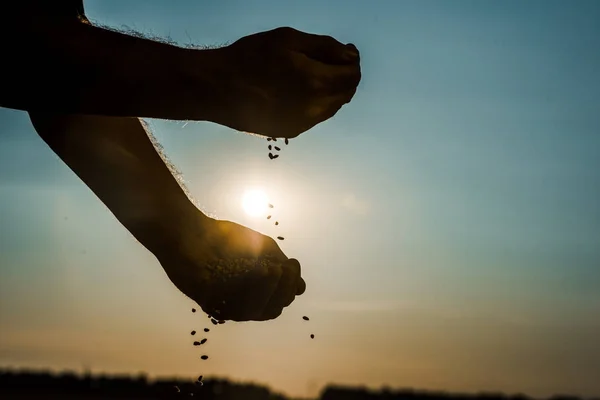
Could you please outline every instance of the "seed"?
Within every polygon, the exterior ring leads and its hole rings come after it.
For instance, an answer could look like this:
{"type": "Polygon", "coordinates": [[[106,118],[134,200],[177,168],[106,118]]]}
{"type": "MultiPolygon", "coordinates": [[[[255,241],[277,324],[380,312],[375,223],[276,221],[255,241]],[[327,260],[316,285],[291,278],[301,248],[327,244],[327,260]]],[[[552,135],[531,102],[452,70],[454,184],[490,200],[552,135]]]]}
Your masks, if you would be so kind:
{"type": "Polygon", "coordinates": [[[275,148],[274,146],[275,150],[280,151],[281,149],[279,147],[275,146],[275,148]]]}
{"type": "Polygon", "coordinates": [[[192,332],[191,330],[191,335],[195,335],[196,333],[196,332],[194,329],[192,332]]]}
{"type": "Polygon", "coordinates": [[[272,150],[272,145],[269,145],[268,148],[268,150],[272,150]]]}
{"type": "Polygon", "coordinates": [[[219,319],[218,324],[224,324],[225,322],[225,320],[220,320],[219,319]]]}
{"type": "Polygon", "coordinates": [[[268,139],[267,137],[267,141],[272,141],[272,138],[269,137],[268,139]]]}
{"type": "Polygon", "coordinates": [[[310,319],[306,316],[303,316],[303,319],[307,321],[310,319]]]}
{"type": "Polygon", "coordinates": [[[174,386],[175,391],[178,393],[180,392],[180,390],[178,386],[174,386]]]}
{"type": "Polygon", "coordinates": [[[279,223],[277,220],[275,223],[276,227],[279,223]]]}
{"type": "Polygon", "coordinates": [[[206,355],[202,355],[201,358],[203,360],[207,360],[208,358],[208,356],[206,355]]]}
{"type": "Polygon", "coordinates": [[[272,139],[275,143],[277,140],[274,136],[272,139]]]}
{"type": "Polygon", "coordinates": [[[208,319],[211,319],[213,317],[210,315],[208,315],[208,319]]]}
{"type": "Polygon", "coordinates": [[[210,331],[209,328],[204,328],[204,332],[209,332],[210,331]]]}
{"type": "Polygon", "coordinates": [[[278,236],[277,239],[282,240],[284,240],[284,237],[280,236],[278,236]]]}
{"type": "Polygon", "coordinates": [[[218,321],[214,319],[211,319],[211,322],[215,325],[219,324],[218,323],[218,321]]]}
{"type": "Polygon", "coordinates": [[[269,219],[273,216],[269,215],[268,214],[267,219],[269,219]]]}
{"type": "Polygon", "coordinates": [[[272,158],[273,159],[275,159],[279,157],[279,155],[275,154],[277,155],[273,155],[272,158]]]}
{"type": "Polygon", "coordinates": [[[194,308],[192,308],[192,312],[195,313],[196,311],[196,309],[194,308]]]}
{"type": "Polygon", "coordinates": [[[271,160],[275,158],[274,157],[272,153],[269,153],[269,157],[271,160]]]}
{"type": "Polygon", "coordinates": [[[195,383],[199,386],[203,386],[203,382],[201,381],[199,381],[195,383]]]}
{"type": "Polygon", "coordinates": [[[316,335],[312,334],[310,335],[311,339],[314,339],[315,336],[316,335]]]}
{"type": "Polygon", "coordinates": [[[203,377],[203,375],[200,375],[197,380],[200,381],[202,381],[203,377]]]}
{"type": "Polygon", "coordinates": [[[199,345],[203,344],[207,342],[207,338],[203,338],[200,342],[199,344],[201,344],[199,345]]]}
{"type": "Polygon", "coordinates": [[[275,207],[271,204],[268,204],[269,208],[273,208],[275,207]]]}
{"type": "Polygon", "coordinates": [[[194,346],[198,346],[202,344],[201,343],[197,341],[194,341],[193,344],[194,346]]]}
{"type": "Polygon", "coordinates": [[[284,138],[286,139],[284,140],[286,145],[290,144],[289,143],[289,142],[288,138],[284,138]]]}

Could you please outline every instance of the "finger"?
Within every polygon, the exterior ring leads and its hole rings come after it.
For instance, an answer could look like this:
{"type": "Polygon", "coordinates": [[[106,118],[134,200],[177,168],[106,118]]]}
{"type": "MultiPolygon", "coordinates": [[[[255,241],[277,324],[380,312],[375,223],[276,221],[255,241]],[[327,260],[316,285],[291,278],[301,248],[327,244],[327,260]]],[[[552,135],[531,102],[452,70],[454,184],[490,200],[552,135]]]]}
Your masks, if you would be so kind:
{"type": "Polygon", "coordinates": [[[315,60],[328,64],[337,65],[341,65],[355,62],[360,56],[358,49],[352,44],[345,45],[330,36],[324,35],[308,34],[304,33],[303,35],[299,36],[299,40],[293,44],[298,50],[315,60]]]}
{"type": "Polygon", "coordinates": [[[299,264],[293,262],[291,263],[287,262],[281,267],[282,273],[277,286],[268,302],[263,310],[263,319],[272,319],[281,313],[282,309],[290,304],[293,300],[295,296],[295,287],[297,274],[299,270],[299,264]]]}
{"type": "Polygon", "coordinates": [[[356,91],[356,87],[341,94],[327,97],[323,99],[317,104],[311,107],[307,111],[307,115],[314,123],[314,125],[325,121],[333,117],[341,108],[345,104],[349,103],[353,97],[356,91]]]}
{"type": "Polygon", "coordinates": [[[326,94],[336,94],[342,91],[348,90],[357,86],[361,79],[360,63],[355,63],[343,65],[331,65],[311,58],[305,54],[298,52],[292,52],[290,56],[296,68],[308,77],[310,77],[310,91],[326,94]]]}
{"type": "Polygon", "coordinates": [[[293,263],[295,264],[293,268],[295,269],[296,276],[296,280],[294,285],[295,289],[295,295],[297,296],[301,295],[305,292],[306,288],[306,284],[302,277],[301,276],[301,266],[298,260],[294,259],[289,259],[288,261],[290,264],[293,263]]]}
{"type": "Polygon", "coordinates": [[[299,262],[295,259],[288,259],[282,268],[283,273],[276,291],[270,302],[271,305],[286,307],[292,303],[296,295],[296,289],[301,270],[299,262]]]}
{"type": "Polygon", "coordinates": [[[296,294],[298,296],[303,295],[306,289],[306,284],[303,278],[301,277],[300,277],[297,285],[296,294]]]}
{"type": "Polygon", "coordinates": [[[265,308],[267,308],[271,298],[273,297],[273,293],[277,291],[278,283],[281,279],[283,275],[282,268],[274,263],[268,262],[267,266],[261,267],[261,271],[253,277],[245,284],[246,288],[244,299],[239,299],[247,306],[245,317],[248,320],[261,320],[264,313],[265,308]]]}
{"type": "Polygon", "coordinates": [[[268,311],[270,312],[263,313],[259,320],[262,321],[272,320],[275,319],[281,315],[283,311],[283,307],[278,307],[280,308],[275,308],[268,311]]]}
{"type": "Polygon", "coordinates": [[[227,315],[222,319],[228,319],[236,321],[242,321],[259,320],[262,314],[262,311],[268,302],[272,293],[276,288],[277,283],[280,277],[278,269],[268,268],[263,265],[259,264],[254,266],[252,272],[230,279],[222,288],[224,294],[226,294],[227,302],[225,310],[221,315],[227,315]]]}
{"type": "Polygon", "coordinates": [[[321,78],[325,83],[325,89],[328,94],[334,95],[351,90],[356,90],[362,78],[360,64],[353,64],[355,65],[333,66],[327,66],[323,69],[325,73],[321,78]]]}

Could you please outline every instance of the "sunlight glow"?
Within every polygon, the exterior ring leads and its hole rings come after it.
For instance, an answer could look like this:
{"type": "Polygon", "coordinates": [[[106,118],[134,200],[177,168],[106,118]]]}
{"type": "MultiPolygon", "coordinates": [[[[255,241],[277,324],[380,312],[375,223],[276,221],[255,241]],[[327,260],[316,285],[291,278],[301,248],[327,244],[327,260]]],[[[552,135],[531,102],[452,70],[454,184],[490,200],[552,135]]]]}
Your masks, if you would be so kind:
{"type": "Polygon", "coordinates": [[[257,217],[266,215],[268,208],[269,201],[268,197],[264,191],[256,189],[254,190],[249,190],[244,193],[242,200],[242,206],[245,212],[249,215],[253,217],[257,217]]]}

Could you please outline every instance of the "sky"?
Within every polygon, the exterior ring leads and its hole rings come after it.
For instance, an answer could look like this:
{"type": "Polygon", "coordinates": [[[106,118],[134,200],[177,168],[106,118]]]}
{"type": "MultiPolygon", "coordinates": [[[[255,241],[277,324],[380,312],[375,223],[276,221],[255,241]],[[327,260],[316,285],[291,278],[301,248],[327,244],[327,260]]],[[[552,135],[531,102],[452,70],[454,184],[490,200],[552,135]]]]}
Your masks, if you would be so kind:
{"type": "Polygon", "coordinates": [[[156,259],[135,240],[93,194],[38,137],[24,112],[0,108],[0,366],[28,367],[187,376],[226,376],[239,381],[255,381],[292,396],[315,396],[328,383],[434,389],[468,392],[484,390],[545,396],[560,393],[600,396],[600,185],[600,1],[455,1],[262,0],[245,1],[87,0],[84,5],[89,19],[117,28],[127,27],[187,44],[223,45],[249,34],[284,25],[354,43],[361,52],[362,80],[354,99],[333,118],[291,141],[276,161],[268,160],[267,141],[214,124],[150,120],[153,133],[182,174],[197,204],[206,214],[240,223],[272,236],[283,234],[282,251],[301,262],[308,289],[274,322],[225,324],[210,332],[207,362],[191,344],[189,331],[207,326],[205,316],[189,312],[193,304],[170,283],[156,259]],[[241,195],[253,187],[264,190],[278,210],[279,227],[243,213],[241,195]]]}

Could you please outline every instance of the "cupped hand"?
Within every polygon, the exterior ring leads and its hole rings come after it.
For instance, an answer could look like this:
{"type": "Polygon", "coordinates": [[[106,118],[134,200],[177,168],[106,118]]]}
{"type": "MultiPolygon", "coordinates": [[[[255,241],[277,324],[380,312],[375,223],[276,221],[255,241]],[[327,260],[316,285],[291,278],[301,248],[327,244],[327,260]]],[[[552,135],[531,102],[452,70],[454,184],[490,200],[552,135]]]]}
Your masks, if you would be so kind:
{"type": "Polygon", "coordinates": [[[204,227],[199,235],[190,235],[184,239],[176,257],[163,258],[161,262],[171,281],[186,295],[198,303],[205,312],[218,320],[249,321],[262,321],[276,318],[282,313],[283,309],[291,304],[297,295],[301,295],[307,286],[301,276],[300,263],[296,260],[287,258],[273,239],[236,223],[225,221],[211,220],[208,228],[204,227]]]}
{"type": "Polygon", "coordinates": [[[354,95],[361,78],[360,59],[358,49],[352,44],[344,45],[332,37],[305,33],[291,28],[278,28],[273,30],[247,36],[222,49],[225,61],[225,71],[223,76],[227,76],[227,105],[223,114],[217,122],[235,129],[271,137],[293,138],[335,115],[343,105],[350,102],[354,95]]]}

